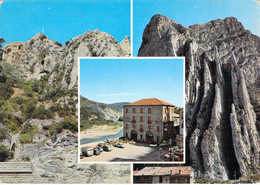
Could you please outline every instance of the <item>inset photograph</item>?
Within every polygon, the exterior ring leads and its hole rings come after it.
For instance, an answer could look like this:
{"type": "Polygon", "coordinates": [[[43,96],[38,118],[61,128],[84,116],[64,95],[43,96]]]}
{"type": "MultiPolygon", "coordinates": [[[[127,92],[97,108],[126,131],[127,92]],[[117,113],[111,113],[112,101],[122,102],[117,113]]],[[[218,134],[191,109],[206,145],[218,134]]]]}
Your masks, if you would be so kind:
{"type": "Polygon", "coordinates": [[[149,163],[151,164],[133,164],[133,183],[136,184],[193,184],[194,182],[194,172],[191,166],[179,166],[172,164],[153,164],[149,163]]]}
{"type": "Polygon", "coordinates": [[[80,142],[79,152],[80,162],[151,162],[155,161],[160,162],[170,162],[183,163],[185,158],[184,153],[184,119],[183,115],[184,109],[184,71],[184,58],[177,58],[149,59],[145,58],[127,59],[107,59],[79,58],[79,77],[80,108],[79,112],[80,142]]]}

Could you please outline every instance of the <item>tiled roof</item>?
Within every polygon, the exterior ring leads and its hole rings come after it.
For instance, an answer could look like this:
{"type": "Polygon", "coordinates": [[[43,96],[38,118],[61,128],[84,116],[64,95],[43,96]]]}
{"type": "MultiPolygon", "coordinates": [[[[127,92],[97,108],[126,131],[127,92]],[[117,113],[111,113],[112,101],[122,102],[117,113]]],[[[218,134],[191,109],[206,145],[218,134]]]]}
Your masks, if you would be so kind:
{"type": "Polygon", "coordinates": [[[164,101],[160,100],[156,98],[152,98],[148,99],[142,99],[138,101],[132,103],[129,105],[160,105],[175,106],[171,104],[164,101]]]}
{"type": "Polygon", "coordinates": [[[173,176],[174,175],[190,175],[192,174],[192,170],[190,166],[180,166],[176,167],[146,167],[134,174],[136,176],[158,176],[169,175],[173,176]]]}

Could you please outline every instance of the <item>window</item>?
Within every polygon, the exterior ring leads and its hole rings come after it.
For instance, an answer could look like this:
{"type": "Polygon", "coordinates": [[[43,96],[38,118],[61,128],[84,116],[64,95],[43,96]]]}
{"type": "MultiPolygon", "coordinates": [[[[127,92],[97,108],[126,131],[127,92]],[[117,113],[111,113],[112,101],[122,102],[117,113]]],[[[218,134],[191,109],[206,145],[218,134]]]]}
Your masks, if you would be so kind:
{"type": "Polygon", "coordinates": [[[143,116],[140,116],[140,122],[143,122],[143,116]]]}
{"type": "Polygon", "coordinates": [[[164,108],[164,112],[166,115],[166,108],[164,108]]]}
{"type": "Polygon", "coordinates": [[[137,121],[136,120],[136,117],[134,115],[133,117],[133,122],[137,121]]]}
{"type": "Polygon", "coordinates": [[[157,126],[157,132],[160,132],[160,128],[161,127],[157,126]]]}
{"type": "Polygon", "coordinates": [[[128,108],[126,108],[126,113],[128,113],[128,108]]]}
{"type": "Polygon", "coordinates": [[[151,125],[148,125],[148,129],[151,129],[151,125]]]}
{"type": "Polygon", "coordinates": [[[133,113],[136,113],[136,109],[134,107],[133,109],[133,113]]]}
{"type": "Polygon", "coordinates": [[[159,183],[162,183],[162,176],[159,176],[159,183]]]}
{"type": "Polygon", "coordinates": [[[168,113],[170,113],[170,108],[168,108],[168,113]]]}
{"type": "Polygon", "coordinates": [[[172,115],[174,112],[174,108],[172,108],[172,115]]]}
{"type": "Polygon", "coordinates": [[[166,117],[164,117],[164,122],[166,122],[166,117]]]}
{"type": "Polygon", "coordinates": [[[126,124],[126,129],[128,129],[128,124],[126,124]]]}
{"type": "Polygon", "coordinates": [[[148,108],[148,113],[151,113],[151,108],[148,108]]]}
{"type": "Polygon", "coordinates": [[[149,124],[153,123],[151,121],[151,116],[148,116],[148,124],[149,124]]]}
{"type": "Polygon", "coordinates": [[[135,124],[133,124],[133,128],[135,128],[135,124]]]}
{"type": "Polygon", "coordinates": [[[172,120],[170,121],[174,121],[174,117],[172,115],[172,120]]]}
{"type": "Polygon", "coordinates": [[[140,113],[143,113],[143,108],[140,108],[140,113]]]}
{"type": "Polygon", "coordinates": [[[140,125],[140,132],[143,132],[143,125],[140,125]]]}

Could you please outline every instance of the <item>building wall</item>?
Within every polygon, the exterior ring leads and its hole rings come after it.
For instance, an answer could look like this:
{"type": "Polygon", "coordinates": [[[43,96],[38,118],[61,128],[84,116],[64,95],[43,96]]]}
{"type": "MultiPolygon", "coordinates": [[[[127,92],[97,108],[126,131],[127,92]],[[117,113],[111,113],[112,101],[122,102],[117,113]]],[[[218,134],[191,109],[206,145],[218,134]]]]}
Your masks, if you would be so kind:
{"type": "Polygon", "coordinates": [[[146,184],[189,184],[193,183],[193,177],[188,175],[186,176],[182,176],[177,175],[173,176],[134,176],[134,183],[137,184],[145,183],[146,184]],[[160,177],[162,181],[160,183],[160,177]]]}
{"type": "Polygon", "coordinates": [[[184,146],[184,123],[183,114],[183,110],[181,110],[180,113],[179,124],[180,122],[179,127],[179,133],[176,137],[177,145],[180,149],[183,149],[184,148],[183,144],[184,146]]]}
{"type": "Polygon", "coordinates": [[[189,175],[185,176],[181,175],[183,176],[171,176],[170,179],[170,183],[187,184],[187,183],[190,184],[191,182],[191,177],[189,175]]]}
{"type": "Polygon", "coordinates": [[[140,141],[147,141],[146,134],[148,131],[152,132],[154,142],[161,143],[163,139],[164,135],[163,131],[164,127],[164,120],[168,121],[173,120],[172,116],[174,115],[174,107],[164,106],[135,106],[129,105],[124,107],[124,136],[128,138],[129,140],[131,137],[131,131],[134,130],[137,132],[137,140],[140,141]],[[148,119],[149,115],[151,118],[151,124],[148,123],[148,119]],[[135,116],[136,123],[133,123],[133,116],[135,116]],[[151,108],[151,113],[147,113],[149,108],[151,108]],[[143,113],[139,112],[142,107],[143,109],[143,113]],[[141,115],[143,117],[143,121],[140,120],[141,115]],[[133,108],[135,108],[135,113],[133,112],[133,108]],[[143,130],[140,129],[142,124],[143,130]],[[170,108],[170,112],[168,112],[168,108],[170,108]],[[128,114],[126,110],[126,109],[128,109],[128,114]],[[126,125],[127,123],[128,127],[127,129],[126,125]],[[152,128],[149,128],[149,124],[150,126],[152,128]],[[165,111],[165,107],[166,109],[166,114],[165,111]]]}
{"type": "Polygon", "coordinates": [[[138,184],[142,184],[143,183],[148,184],[152,184],[153,182],[153,177],[151,176],[134,176],[133,181],[133,183],[138,184]]]}
{"type": "Polygon", "coordinates": [[[8,55],[13,55],[18,52],[20,52],[21,53],[26,46],[26,43],[22,42],[13,42],[15,43],[11,43],[3,48],[6,51],[3,54],[2,58],[5,60],[6,58],[7,60],[8,55]]]}

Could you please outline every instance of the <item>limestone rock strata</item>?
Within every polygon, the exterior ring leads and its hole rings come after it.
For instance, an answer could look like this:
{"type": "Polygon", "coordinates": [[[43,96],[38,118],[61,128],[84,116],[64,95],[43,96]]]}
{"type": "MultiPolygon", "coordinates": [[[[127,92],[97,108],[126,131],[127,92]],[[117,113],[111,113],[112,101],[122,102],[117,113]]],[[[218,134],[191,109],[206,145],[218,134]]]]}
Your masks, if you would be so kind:
{"type": "Polygon", "coordinates": [[[197,176],[201,174],[205,177],[211,179],[221,179],[225,180],[234,178],[234,175],[239,176],[243,176],[260,173],[259,157],[260,149],[260,130],[259,126],[260,116],[259,99],[260,93],[260,39],[244,28],[242,24],[233,17],[227,18],[223,20],[218,19],[204,24],[197,24],[189,27],[185,27],[170,19],[161,15],[154,15],[144,30],[142,44],[139,50],[138,56],[185,56],[186,62],[186,94],[185,99],[186,103],[187,151],[187,163],[191,164],[196,171],[197,176]]]}
{"type": "MultiPolygon", "coordinates": [[[[72,134],[69,130],[63,129],[60,134],[49,135],[48,126],[56,123],[60,123],[67,115],[62,116],[57,114],[53,119],[29,119],[24,122],[37,127],[37,133],[34,134],[31,143],[20,143],[21,133],[9,133],[7,139],[0,142],[9,148],[12,155],[11,161],[20,162],[29,158],[32,164],[33,171],[27,182],[42,183],[41,178],[46,183],[84,183],[106,183],[130,183],[130,165],[126,164],[111,165],[107,164],[78,164],[78,144],[77,133],[72,134]]],[[[51,40],[42,34],[38,34],[27,42],[17,42],[8,44],[4,47],[3,62],[4,66],[10,67],[15,74],[18,70],[20,76],[27,80],[39,79],[43,76],[48,76],[48,86],[43,90],[53,90],[60,86],[64,90],[70,89],[74,90],[77,88],[78,72],[78,68],[77,64],[79,56],[83,57],[87,56],[92,57],[96,56],[99,57],[112,56],[116,57],[129,56],[129,39],[125,38],[122,44],[118,44],[115,38],[105,32],[95,31],[88,31],[82,35],[74,38],[67,42],[65,46],[51,40]]],[[[51,103],[47,101],[41,102],[47,108],[55,104],[70,106],[69,99],[70,97],[74,103],[77,104],[77,95],[70,96],[64,95],[51,103]]],[[[21,176],[7,176],[2,174],[0,177],[0,182],[7,183],[20,183],[21,176]]],[[[6,83],[6,72],[0,65],[0,83],[6,83]]],[[[107,115],[112,111],[106,111],[107,115]]],[[[77,118],[73,114],[72,118],[77,118]]]]}
{"type": "Polygon", "coordinates": [[[7,45],[2,49],[5,51],[3,55],[3,61],[10,64],[20,72],[21,76],[28,80],[34,79],[34,78],[38,79],[43,75],[51,73],[48,83],[56,85],[55,82],[60,70],[64,73],[62,80],[62,88],[65,89],[69,88],[70,89],[77,86],[77,65],[78,57],[126,57],[130,56],[130,48],[129,39],[127,36],[119,45],[116,39],[107,33],[96,30],[94,31],[88,31],[81,35],[74,38],[67,42],[65,46],[57,42],[52,41],[46,36],[40,33],[38,34],[27,42],[15,42],[7,45]],[[53,70],[56,68],[56,72],[53,70]]]}

